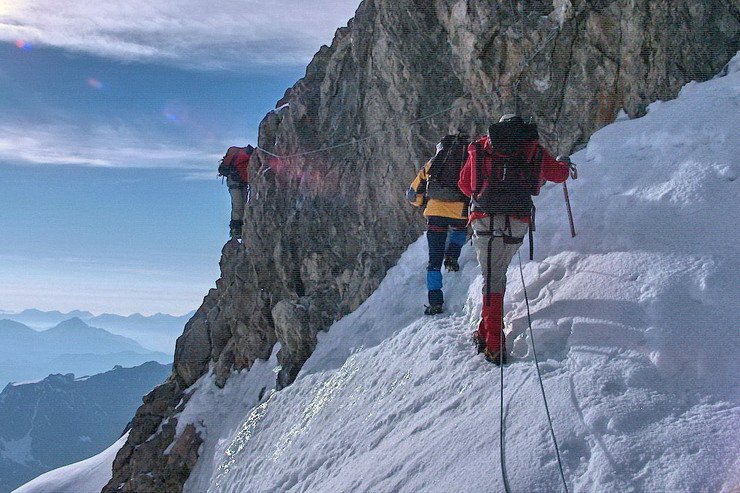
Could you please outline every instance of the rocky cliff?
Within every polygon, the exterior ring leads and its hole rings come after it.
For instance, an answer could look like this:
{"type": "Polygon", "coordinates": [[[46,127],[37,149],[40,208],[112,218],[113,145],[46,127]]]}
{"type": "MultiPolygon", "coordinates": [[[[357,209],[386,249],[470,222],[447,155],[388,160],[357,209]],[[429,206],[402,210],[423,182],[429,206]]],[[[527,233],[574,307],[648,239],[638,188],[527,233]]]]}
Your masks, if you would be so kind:
{"type": "Polygon", "coordinates": [[[717,73],[740,47],[740,10],[733,0],[551,0],[365,0],[346,28],[339,29],[331,46],[321,48],[307,68],[306,76],[295,84],[260,125],[259,150],[252,160],[252,201],[245,213],[245,241],[226,243],[221,262],[221,276],[178,340],[172,377],[148,395],[135,417],[129,439],[116,458],[113,478],[104,492],[179,492],[198,456],[201,439],[192,425],[176,437],[176,414],[187,405],[187,390],[204,372],[213,371],[222,386],[233,371],[249,367],[256,359],[268,357],[276,343],[280,342],[278,388],[290,384],[314,347],[317,333],[367,299],[407,245],[422,233],[420,213],[405,204],[404,190],[441,136],[460,127],[477,136],[503,112],[516,111],[536,118],[545,144],[554,153],[568,153],[624,110],[631,118],[642,115],[651,101],[672,98],[686,81],[707,79],[717,73]]]}

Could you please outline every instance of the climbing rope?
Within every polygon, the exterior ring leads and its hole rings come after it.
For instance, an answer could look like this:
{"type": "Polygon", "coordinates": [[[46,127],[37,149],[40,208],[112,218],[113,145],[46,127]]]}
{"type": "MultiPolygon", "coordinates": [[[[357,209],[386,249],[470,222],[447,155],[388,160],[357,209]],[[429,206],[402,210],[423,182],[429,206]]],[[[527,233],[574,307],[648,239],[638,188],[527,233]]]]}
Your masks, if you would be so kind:
{"type": "MultiPolygon", "coordinates": [[[[413,126],[429,119],[457,108],[466,106],[472,102],[471,100],[456,103],[446,108],[427,115],[407,123],[402,124],[386,130],[381,130],[370,134],[364,137],[341,143],[305,152],[285,155],[276,154],[258,146],[254,148],[272,157],[280,159],[286,159],[305,156],[323,152],[357,144],[381,135],[396,132],[400,129],[413,126]]],[[[457,99],[464,98],[470,98],[470,95],[464,95],[457,99]]]]}
{"type": "Polygon", "coordinates": [[[513,89],[513,96],[516,114],[520,114],[519,101],[519,87],[523,79],[524,74],[528,71],[532,62],[555,38],[561,29],[554,29],[547,38],[535,49],[531,55],[528,55],[523,40],[525,35],[524,30],[524,20],[523,9],[516,8],[514,4],[514,0],[509,0],[509,6],[512,12],[512,16],[519,19],[514,23],[518,24],[519,30],[519,44],[521,49],[523,61],[521,68],[514,82],[511,86],[513,89]]]}
{"type": "MultiPolygon", "coordinates": [[[[499,364],[500,372],[500,408],[499,412],[500,420],[500,466],[505,493],[510,493],[510,488],[509,486],[505,463],[505,439],[504,416],[504,364],[499,364]]],[[[503,323],[501,329],[502,336],[501,340],[503,341],[503,323]]]]}
{"type": "Polygon", "coordinates": [[[532,326],[531,312],[529,302],[523,271],[520,251],[518,252],[519,267],[526,307],[528,324],[532,350],[540,388],[542,395],[551,437],[553,442],[556,454],[561,480],[566,493],[569,492],[565,477],[559,448],[555,434],[550,413],[545,390],[539,366],[538,358],[536,352],[532,326]]]}

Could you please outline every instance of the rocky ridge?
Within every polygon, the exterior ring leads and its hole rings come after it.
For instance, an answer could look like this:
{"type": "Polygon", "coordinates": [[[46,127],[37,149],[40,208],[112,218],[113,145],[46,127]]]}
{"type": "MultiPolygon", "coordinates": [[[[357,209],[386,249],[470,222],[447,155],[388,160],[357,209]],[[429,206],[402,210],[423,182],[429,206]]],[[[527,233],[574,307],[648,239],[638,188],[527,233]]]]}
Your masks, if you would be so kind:
{"type": "Polygon", "coordinates": [[[710,79],[740,48],[740,11],[734,1],[564,0],[541,1],[441,0],[364,0],[347,27],[339,29],[330,47],[322,47],[306,69],[306,76],[289,89],[260,125],[259,146],[282,159],[259,150],[251,162],[253,198],[245,213],[244,243],[229,241],[222,251],[221,276],[178,340],[172,377],[148,395],[135,417],[129,439],[116,458],[112,479],[103,492],[179,492],[197,458],[201,437],[192,425],[176,437],[177,414],[187,405],[187,390],[204,372],[213,371],[222,386],[234,370],[249,368],[256,359],[268,358],[275,344],[280,342],[278,388],[290,384],[315,346],[317,333],[359,306],[371,293],[408,244],[422,232],[420,214],[405,203],[404,190],[442,135],[460,128],[479,136],[494,117],[516,110],[533,117],[540,126],[543,143],[554,153],[569,153],[623,111],[631,117],[641,116],[652,101],[673,98],[686,81],[710,79]],[[338,144],[327,151],[294,156],[338,144]]]}

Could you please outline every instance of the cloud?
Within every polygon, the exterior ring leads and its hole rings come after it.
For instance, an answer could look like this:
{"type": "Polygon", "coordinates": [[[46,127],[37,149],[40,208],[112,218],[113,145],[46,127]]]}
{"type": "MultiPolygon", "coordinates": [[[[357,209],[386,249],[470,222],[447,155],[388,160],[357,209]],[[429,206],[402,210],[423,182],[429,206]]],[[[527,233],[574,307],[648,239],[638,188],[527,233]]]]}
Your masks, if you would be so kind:
{"type": "Polygon", "coordinates": [[[216,3],[199,0],[172,0],[165,2],[153,2],[149,0],[128,0],[124,2],[109,0],[17,0],[10,2],[0,0],[0,40],[14,42],[18,40],[121,60],[160,62],[191,68],[241,70],[247,67],[263,68],[304,65],[322,44],[328,44],[337,28],[346,24],[358,5],[360,0],[225,0],[216,3]]]}
{"type": "Polygon", "coordinates": [[[188,181],[199,181],[203,180],[212,181],[216,175],[215,176],[214,171],[202,171],[200,172],[190,172],[184,175],[181,179],[188,181]]]}
{"type": "Polygon", "coordinates": [[[195,147],[185,147],[181,145],[154,140],[154,136],[123,127],[98,126],[88,129],[62,124],[33,125],[21,126],[16,124],[0,123],[0,162],[24,165],[72,165],[77,166],[123,168],[167,168],[200,171],[210,170],[211,177],[215,176],[214,172],[221,155],[195,147]]]}

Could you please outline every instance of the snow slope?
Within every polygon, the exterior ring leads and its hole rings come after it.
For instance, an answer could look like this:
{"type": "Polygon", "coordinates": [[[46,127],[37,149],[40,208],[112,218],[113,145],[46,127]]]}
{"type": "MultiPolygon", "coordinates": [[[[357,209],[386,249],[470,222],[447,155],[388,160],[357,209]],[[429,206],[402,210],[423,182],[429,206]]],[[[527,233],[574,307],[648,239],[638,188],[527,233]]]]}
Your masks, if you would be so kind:
{"type": "Polygon", "coordinates": [[[129,433],[125,433],[117,442],[107,449],[94,457],[45,473],[17,489],[12,493],[78,493],[93,492],[97,493],[105,486],[112,476],[112,465],[116,455],[127,439],[129,433]]]}
{"type": "MultiPolygon", "coordinates": [[[[594,135],[587,148],[573,156],[582,178],[569,184],[578,236],[571,240],[560,185],[548,185],[537,200],[536,262],[526,261],[526,244],[522,249],[524,279],[531,308],[537,352],[570,492],[737,492],[740,488],[740,395],[736,381],[740,363],[738,257],[738,173],[740,169],[740,56],[736,56],[724,77],[687,85],[676,100],[653,104],[645,118],[618,121],[594,135]]],[[[461,272],[444,274],[448,312],[424,318],[426,245],[421,237],[388,273],[376,292],[357,310],[320,335],[317,348],[292,386],[274,393],[276,357],[232,377],[224,389],[217,389],[210,374],[200,379],[177,426],[193,422],[205,433],[201,457],[185,487],[185,492],[464,492],[503,491],[499,450],[499,370],[475,354],[468,340],[480,309],[481,277],[472,249],[467,244],[461,258],[461,272]]],[[[510,268],[506,302],[510,349],[516,360],[504,370],[505,465],[511,491],[562,492],[534,365],[522,285],[516,259],[510,268]]]]}

